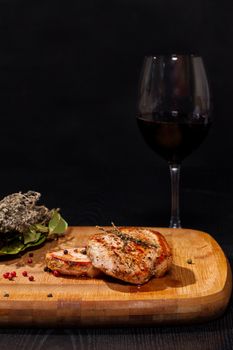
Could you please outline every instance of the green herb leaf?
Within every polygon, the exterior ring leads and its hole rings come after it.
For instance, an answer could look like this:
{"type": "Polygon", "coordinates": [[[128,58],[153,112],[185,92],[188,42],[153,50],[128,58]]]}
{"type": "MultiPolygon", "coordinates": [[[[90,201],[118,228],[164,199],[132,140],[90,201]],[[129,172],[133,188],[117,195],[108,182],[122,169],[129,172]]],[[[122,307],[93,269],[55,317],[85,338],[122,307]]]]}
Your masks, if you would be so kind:
{"type": "Polygon", "coordinates": [[[23,234],[24,238],[24,244],[29,244],[27,243],[38,241],[38,240],[40,237],[41,233],[36,231],[33,227],[30,227],[29,232],[23,234]]]}
{"type": "Polygon", "coordinates": [[[63,234],[66,230],[68,226],[67,222],[62,218],[60,214],[57,210],[53,210],[52,217],[47,226],[43,224],[35,224],[30,227],[28,232],[21,234],[15,235],[15,233],[6,237],[5,245],[0,248],[0,256],[7,255],[15,255],[27,249],[28,248],[38,246],[45,242],[48,237],[51,238],[56,235],[63,234]]]}
{"type": "Polygon", "coordinates": [[[66,222],[61,216],[58,224],[53,231],[53,234],[63,234],[66,230],[68,226],[67,222],[66,222]]]}
{"type": "Polygon", "coordinates": [[[59,213],[56,211],[54,211],[53,215],[49,222],[48,226],[49,228],[49,234],[53,233],[53,231],[54,231],[56,227],[59,223],[61,217],[59,213]]]}
{"type": "Polygon", "coordinates": [[[45,233],[49,232],[49,228],[48,227],[41,224],[35,224],[34,226],[36,230],[36,231],[40,232],[45,233]]]}
{"type": "Polygon", "coordinates": [[[15,255],[25,250],[30,247],[34,247],[39,245],[43,243],[46,240],[47,236],[42,234],[39,235],[41,235],[37,241],[24,244],[18,239],[15,240],[15,241],[8,245],[3,246],[0,250],[0,256],[3,255],[15,255]]]}
{"type": "Polygon", "coordinates": [[[67,222],[65,221],[57,211],[54,211],[54,213],[50,221],[49,222],[49,226],[48,224],[49,230],[49,236],[56,234],[63,234],[66,230],[68,226],[67,222]]]}
{"type": "Polygon", "coordinates": [[[28,243],[27,246],[26,244],[22,250],[24,250],[28,248],[29,247],[33,247],[41,244],[46,240],[47,236],[42,234],[41,235],[39,239],[37,239],[39,240],[31,243],[28,243]]]}
{"type": "Polygon", "coordinates": [[[15,241],[8,245],[4,246],[0,249],[0,255],[6,255],[11,254],[9,255],[13,254],[11,255],[17,254],[21,251],[24,246],[24,244],[19,240],[15,240],[15,241]]]}

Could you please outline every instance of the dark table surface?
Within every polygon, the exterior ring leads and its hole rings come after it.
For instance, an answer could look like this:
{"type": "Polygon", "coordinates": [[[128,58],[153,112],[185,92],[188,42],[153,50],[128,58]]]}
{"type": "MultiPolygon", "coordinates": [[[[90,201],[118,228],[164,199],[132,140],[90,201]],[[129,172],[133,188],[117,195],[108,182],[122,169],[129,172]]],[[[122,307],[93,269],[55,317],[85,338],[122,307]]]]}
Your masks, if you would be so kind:
{"type": "MultiPolygon", "coordinates": [[[[7,184],[2,188],[2,195],[10,192],[32,188],[41,191],[43,195],[43,202],[52,207],[61,207],[63,216],[67,218],[71,225],[107,225],[112,221],[119,225],[133,225],[166,226],[169,220],[169,176],[167,167],[152,167],[148,169],[138,170],[136,177],[134,170],[130,173],[128,169],[119,169],[115,171],[107,169],[98,169],[94,172],[85,171],[75,167],[55,170],[51,172],[44,170],[34,172],[24,168],[10,171],[1,171],[1,183],[7,184]]],[[[0,350],[19,349],[42,349],[137,349],[195,349],[201,347],[205,349],[233,349],[233,304],[231,300],[228,308],[223,316],[216,320],[197,325],[137,327],[107,328],[100,327],[92,328],[59,328],[14,328],[8,327],[0,329],[0,350]]],[[[181,209],[183,226],[208,232],[217,240],[233,266],[233,219],[232,174],[231,170],[196,168],[184,165],[181,180],[181,209]]]]}

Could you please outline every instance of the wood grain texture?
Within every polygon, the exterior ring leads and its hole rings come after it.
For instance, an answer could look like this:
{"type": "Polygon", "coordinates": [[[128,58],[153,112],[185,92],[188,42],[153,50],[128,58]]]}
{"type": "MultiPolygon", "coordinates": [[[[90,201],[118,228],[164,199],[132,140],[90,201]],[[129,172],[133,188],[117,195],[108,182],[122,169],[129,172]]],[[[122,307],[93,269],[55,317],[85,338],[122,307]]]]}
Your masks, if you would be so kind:
{"type": "Polygon", "coordinates": [[[96,227],[71,227],[64,238],[47,244],[34,252],[33,263],[28,265],[28,253],[17,259],[1,261],[0,266],[0,324],[5,325],[15,324],[22,325],[78,325],[82,326],[91,325],[120,325],[157,324],[200,321],[215,318],[224,312],[230,297],[232,284],[231,279],[231,272],[226,258],[220,247],[212,237],[205,233],[193,230],[157,228],[167,239],[172,248],[174,259],[171,270],[165,277],[158,279],[153,279],[141,287],[130,285],[113,279],[106,276],[102,279],[80,279],[68,277],[56,277],[43,271],[45,262],[44,258],[47,251],[80,245],[84,245],[90,235],[96,232],[96,227]],[[2,276],[3,272],[16,270],[18,276],[12,281],[5,280],[2,276]],[[24,269],[35,277],[35,281],[31,282],[21,274],[24,269]],[[192,258],[193,264],[186,263],[188,258],[192,258]],[[46,297],[50,293],[54,294],[52,298],[46,297]],[[8,293],[10,297],[4,297],[4,293],[8,293]]]}

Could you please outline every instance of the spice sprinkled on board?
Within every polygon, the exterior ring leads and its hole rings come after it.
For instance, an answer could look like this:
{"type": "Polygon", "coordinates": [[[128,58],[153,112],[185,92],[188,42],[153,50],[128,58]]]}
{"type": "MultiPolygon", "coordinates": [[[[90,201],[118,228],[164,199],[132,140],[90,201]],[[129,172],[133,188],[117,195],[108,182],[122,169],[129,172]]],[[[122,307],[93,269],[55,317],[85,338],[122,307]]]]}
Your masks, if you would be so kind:
{"type": "Polygon", "coordinates": [[[14,280],[15,277],[17,277],[17,275],[15,271],[11,271],[13,272],[6,272],[2,274],[4,275],[2,275],[4,279],[7,279],[11,281],[14,280]]]}
{"type": "Polygon", "coordinates": [[[186,262],[189,264],[194,264],[191,258],[189,258],[189,260],[188,258],[186,262]]]}

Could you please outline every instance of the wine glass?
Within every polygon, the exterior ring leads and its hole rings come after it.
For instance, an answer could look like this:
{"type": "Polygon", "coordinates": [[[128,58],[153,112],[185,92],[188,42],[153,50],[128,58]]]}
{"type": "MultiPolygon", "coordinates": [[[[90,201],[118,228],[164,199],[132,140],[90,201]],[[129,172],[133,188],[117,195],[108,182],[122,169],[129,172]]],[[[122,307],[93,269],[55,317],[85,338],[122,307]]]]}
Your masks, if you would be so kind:
{"type": "Polygon", "coordinates": [[[171,212],[170,227],[175,228],[181,227],[181,223],[179,213],[179,188],[180,168],[182,160],[198,147],[206,136],[212,121],[210,95],[208,82],[202,58],[196,55],[164,55],[146,56],[144,60],[139,86],[139,90],[137,120],[139,128],[146,142],[154,151],[167,160],[170,169],[171,179],[171,212]]]}

